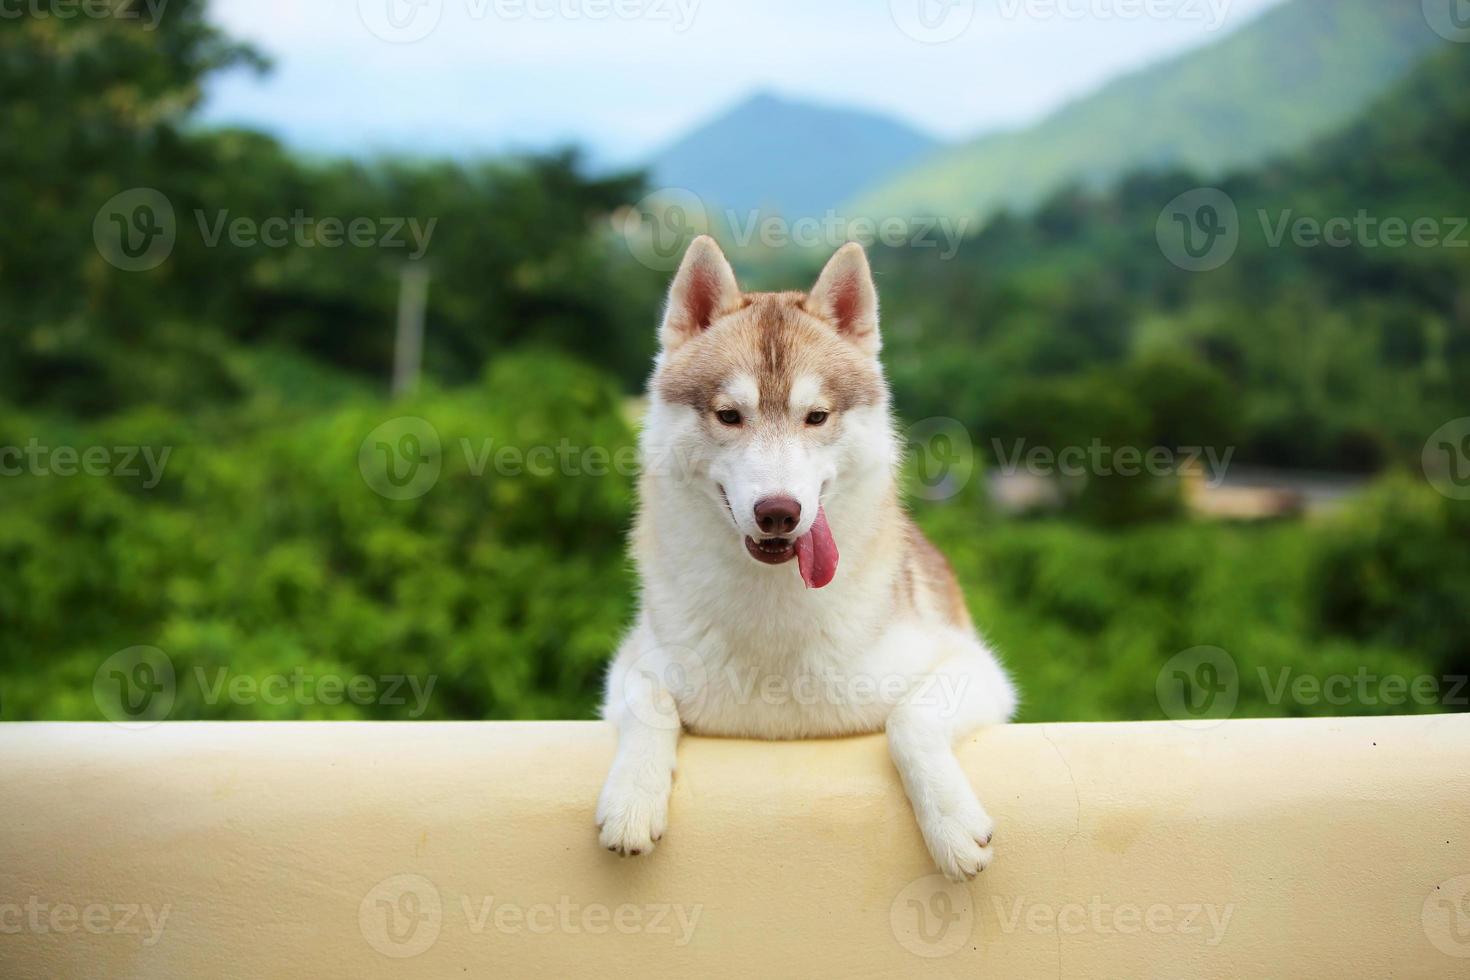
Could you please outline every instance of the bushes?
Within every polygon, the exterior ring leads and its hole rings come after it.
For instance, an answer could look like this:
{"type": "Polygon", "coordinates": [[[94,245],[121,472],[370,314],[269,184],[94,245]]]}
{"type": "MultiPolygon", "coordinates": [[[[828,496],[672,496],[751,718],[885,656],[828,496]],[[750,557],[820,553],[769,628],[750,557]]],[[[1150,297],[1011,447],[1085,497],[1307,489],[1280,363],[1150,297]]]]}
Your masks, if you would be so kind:
{"type": "Polygon", "coordinates": [[[1470,506],[1444,497],[1417,480],[1402,475],[1384,482],[1324,534],[1323,545],[1313,573],[1316,616],[1325,631],[1359,641],[1374,641],[1414,649],[1445,674],[1470,675],[1470,506]]]}
{"type": "MultiPolygon", "coordinates": [[[[0,522],[0,612],[8,626],[0,636],[0,688],[6,718],[98,717],[89,697],[93,673],[110,653],[138,645],[157,646],[172,659],[179,682],[173,717],[403,717],[405,708],[386,704],[238,703],[211,691],[212,679],[282,675],[406,675],[437,680],[424,717],[588,716],[599,692],[601,671],[629,612],[623,537],[632,506],[628,472],[588,475],[585,460],[594,447],[627,459],[633,445],[618,393],[600,373],[557,356],[530,352],[495,361],[479,385],[389,406],[362,397],[323,411],[247,410],[198,423],[156,413],[128,415],[86,431],[45,430],[44,444],[171,447],[163,480],[152,490],[118,477],[21,475],[0,482],[6,519],[0,522]],[[409,415],[427,421],[438,440],[436,481],[410,500],[385,499],[368,486],[377,457],[359,451],[375,428],[392,443],[409,415]],[[534,449],[563,443],[582,452],[570,467],[534,449]]],[[[12,415],[0,425],[0,444],[22,444],[42,423],[12,415]]]]}
{"type": "MultiPolygon", "coordinates": [[[[536,718],[592,716],[604,666],[632,609],[634,582],[623,553],[632,507],[632,435],[612,379],[554,353],[522,352],[495,360],[477,385],[390,405],[274,354],[235,366],[247,394],[236,408],[183,417],[160,410],[137,411],[83,427],[0,413],[0,445],[143,446],[171,451],[156,487],[145,475],[0,477],[0,718],[99,718],[91,687],[100,665],[113,652],[144,644],[166,652],[178,676],[172,718],[536,718]],[[353,678],[413,678],[395,703],[247,696],[271,678],[353,678]],[[403,480],[403,500],[377,494],[389,463],[403,480]],[[408,473],[412,455],[428,478],[408,473]]],[[[1162,718],[1154,682],[1170,657],[1200,645],[1224,648],[1238,669],[1238,716],[1427,710],[1434,705],[1300,698],[1281,684],[1360,672],[1407,677],[1465,670],[1470,524],[1465,508],[1407,480],[1391,481],[1338,522],[1244,527],[1169,521],[1107,531],[1063,520],[1004,522],[985,513],[978,475],[949,503],[920,505],[919,518],[953,560],[976,616],[1022,684],[1025,721],[1162,718]]]]}
{"type": "MultiPolygon", "coordinates": [[[[1434,676],[1440,665],[1421,647],[1422,636],[1454,633],[1454,620],[1438,602],[1395,592],[1394,581],[1413,582],[1411,569],[1383,569],[1384,608],[1403,607],[1400,628],[1344,631],[1319,622],[1324,570],[1344,561],[1343,550],[1367,549],[1371,566],[1386,543],[1369,531],[1360,543],[1333,524],[1321,527],[1291,523],[1254,526],[1169,522],[1109,532],[1065,521],[985,522],[967,508],[935,506],[921,511],[921,522],[947,550],[963,583],[977,621],[1016,677],[1023,693],[1022,721],[1166,718],[1155,688],[1161,669],[1174,657],[1202,646],[1224,648],[1234,666],[1235,717],[1392,713],[1463,708],[1462,704],[1439,705],[1433,700],[1385,697],[1382,681],[1434,676]]],[[[1466,579],[1446,579],[1439,600],[1459,581],[1460,597],[1470,593],[1466,579]]]]}

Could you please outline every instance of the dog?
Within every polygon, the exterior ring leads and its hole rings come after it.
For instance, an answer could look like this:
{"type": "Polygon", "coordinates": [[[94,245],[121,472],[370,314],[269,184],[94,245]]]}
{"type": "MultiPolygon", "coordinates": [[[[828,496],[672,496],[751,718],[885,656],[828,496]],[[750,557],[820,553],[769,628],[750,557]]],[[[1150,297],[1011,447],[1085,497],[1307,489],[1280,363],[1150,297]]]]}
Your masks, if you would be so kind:
{"type": "Polygon", "coordinates": [[[859,243],[845,244],[831,257],[810,292],[743,293],[715,240],[703,235],[690,244],[669,289],[641,438],[643,460],[679,460],[682,465],[644,465],[631,546],[641,584],[639,610],[608,671],[602,716],[618,728],[618,748],[595,811],[601,845],[622,856],[649,854],[666,830],[679,734],[775,739],[822,738],[883,731],[927,848],[939,870],[952,881],[968,880],[990,865],[994,825],[953,754],[952,741],[980,726],[1010,721],[1017,704],[1016,688],[974,628],[951,567],[902,509],[897,474],[901,458],[880,351],[878,300],[867,256],[859,243]]]}

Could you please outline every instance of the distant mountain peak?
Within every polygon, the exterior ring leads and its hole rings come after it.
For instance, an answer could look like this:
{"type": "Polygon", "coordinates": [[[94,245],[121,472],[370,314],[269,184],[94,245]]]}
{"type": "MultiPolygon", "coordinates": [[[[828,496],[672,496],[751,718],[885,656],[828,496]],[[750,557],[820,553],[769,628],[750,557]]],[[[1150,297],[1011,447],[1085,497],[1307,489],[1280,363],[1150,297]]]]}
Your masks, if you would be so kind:
{"type": "Polygon", "coordinates": [[[660,152],[651,160],[652,180],[657,187],[677,187],[695,192],[711,209],[778,213],[790,218],[824,215],[867,187],[895,175],[935,148],[935,140],[904,122],[871,110],[824,105],[760,88],[697,127],[660,152]]]}

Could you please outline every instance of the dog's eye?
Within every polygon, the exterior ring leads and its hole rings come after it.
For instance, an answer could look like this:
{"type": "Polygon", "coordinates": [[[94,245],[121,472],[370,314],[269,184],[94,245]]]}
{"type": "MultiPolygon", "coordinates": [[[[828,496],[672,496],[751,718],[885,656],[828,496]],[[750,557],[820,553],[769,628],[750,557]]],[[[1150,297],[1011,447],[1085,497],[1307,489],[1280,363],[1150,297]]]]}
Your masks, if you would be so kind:
{"type": "Polygon", "coordinates": [[[742,420],[740,413],[734,410],[723,410],[715,412],[717,419],[723,424],[727,426],[739,426],[742,420]]]}
{"type": "Polygon", "coordinates": [[[829,417],[829,413],[825,411],[812,411],[806,418],[806,424],[813,426],[819,426],[824,424],[829,417]]]}

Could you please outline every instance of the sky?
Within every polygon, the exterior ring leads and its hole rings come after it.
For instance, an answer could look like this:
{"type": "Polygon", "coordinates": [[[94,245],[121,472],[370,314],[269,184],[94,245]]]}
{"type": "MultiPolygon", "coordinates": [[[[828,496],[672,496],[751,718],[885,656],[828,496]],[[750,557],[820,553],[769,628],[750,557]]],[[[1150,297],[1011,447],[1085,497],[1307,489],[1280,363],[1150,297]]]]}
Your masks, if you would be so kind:
{"type": "Polygon", "coordinates": [[[210,0],[210,16],[234,37],[252,42],[274,60],[274,70],[263,78],[235,70],[211,82],[203,113],[209,123],[248,123],[308,152],[366,155],[382,152],[466,157],[578,143],[604,164],[640,163],[693,127],[755,91],[888,113],[940,139],[956,140],[1031,122],[1107,80],[1230,33],[1278,0],[543,0],[210,0]]]}

